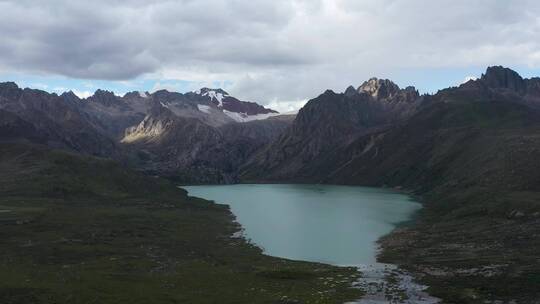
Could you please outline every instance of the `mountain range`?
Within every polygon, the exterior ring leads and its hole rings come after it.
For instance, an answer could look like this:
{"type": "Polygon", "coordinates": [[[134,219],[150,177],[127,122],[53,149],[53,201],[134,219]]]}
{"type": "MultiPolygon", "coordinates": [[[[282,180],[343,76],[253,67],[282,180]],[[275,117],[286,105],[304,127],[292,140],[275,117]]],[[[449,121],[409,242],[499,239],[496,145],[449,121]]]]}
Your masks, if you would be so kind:
{"type": "Polygon", "coordinates": [[[431,292],[451,303],[471,303],[495,298],[531,300],[540,297],[540,261],[537,255],[540,249],[540,149],[540,78],[525,79],[513,70],[493,65],[480,78],[430,94],[421,95],[414,87],[400,88],[390,80],[373,78],[358,86],[349,86],[342,94],[328,90],[310,101],[295,115],[283,115],[252,102],[241,101],[222,90],[205,88],[184,94],[162,90],[153,93],[131,92],[120,97],[111,92],[99,90],[89,98],[81,99],[71,92],[58,95],[31,89],[22,89],[13,83],[0,83],[0,140],[4,142],[28,142],[90,155],[111,158],[149,174],[163,176],[181,183],[287,182],[341,184],[392,187],[408,191],[423,200],[425,208],[413,225],[402,228],[382,240],[381,260],[399,264],[415,273],[432,288],[431,292]],[[477,272],[463,272],[474,267],[477,272]]]}
{"type": "Polygon", "coordinates": [[[146,92],[130,92],[121,97],[109,91],[99,90],[86,99],[80,99],[72,91],[58,95],[39,90],[19,88],[14,82],[0,83],[0,114],[3,118],[0,132],[7,134],[1,140],[26,141],[96,156],[107,157],[135,166],[141,170],[177,179],[182,182],[197,183],[211,182],[215,183],[232,182],[235,168],[239,166],[251,152],[273,139],[292,120],[292,116],[279,116],[278,112],[251,102],[241,101],[222,90],[205,88],[184,94],[162,90],[150,94],[146,92]]]}

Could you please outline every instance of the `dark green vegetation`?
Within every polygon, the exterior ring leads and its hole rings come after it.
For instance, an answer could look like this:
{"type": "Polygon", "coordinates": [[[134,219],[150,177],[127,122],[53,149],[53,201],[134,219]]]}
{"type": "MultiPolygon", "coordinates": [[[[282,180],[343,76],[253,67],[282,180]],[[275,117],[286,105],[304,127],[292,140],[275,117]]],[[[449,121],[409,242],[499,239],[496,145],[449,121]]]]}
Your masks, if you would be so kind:
{"type": "Polygon", "coordinates": [[[348,152],[362,150],[348,165],[330,176],[331,182],[393,186],[408,189],[423,198],[425,208],[414,227],[401,229],[383,240],[382,261],[400,264],[418,274],[427,285],[432,286],[430,292],[450,303],[481,303],[498,299],[517,300],[521,303],[534,303],[540,296],[539,280],[540,272],[540,121],[540,114],[523,105],[511,103],[499,97],[476,100],[444,101],[456,95],[443,92],[433,104],[428,106],[400,126],[359,141],[348,152]],[[365,142],[369,142],[370,149],[366,149],[365,142]]]}
{"type": "Polygon", "coordinates": [[[424,282],[432,287],[430,291],[433,295],[443,298],[449,303],[479,303],[493,299],[517,300],[521,303],[534,303],[540,296],[540,164],[540,128],[537,117],[531,120],[530,111],[523,111],[523,107],[494,102],[484,102],[473,105],[445,104],[431,110],[440,111],[437,121],[413,121],[401,130],[386,134],[386,142],[403,147],[397,151],[389,146],[380,147],[386,160],[375,157],[381,169],[393,167],[380,177],[379,183],[411,189],[423,197],[425,208],[415,226],[398,231],[383,240],[384,249],[381,259],[398,263],[421,275],[424,282]],[[416,140],[406,135],[407,128],[423,128],[430,131],[423,138],[416,140]]]}
{"type": "Polygon", "coordinates": [[[239,229],[227,207],[191,197],[167,181],[137,174],[110,161],[50,150],[43,147],[18,144],[0,144],[0,303],[193,303],[340,303],[360,297],[360,291],[349,287],[357,276],[356,269],[285,260],[263,255],[260,249],[239,238],[231,238],[232,234],[239,229]]]}

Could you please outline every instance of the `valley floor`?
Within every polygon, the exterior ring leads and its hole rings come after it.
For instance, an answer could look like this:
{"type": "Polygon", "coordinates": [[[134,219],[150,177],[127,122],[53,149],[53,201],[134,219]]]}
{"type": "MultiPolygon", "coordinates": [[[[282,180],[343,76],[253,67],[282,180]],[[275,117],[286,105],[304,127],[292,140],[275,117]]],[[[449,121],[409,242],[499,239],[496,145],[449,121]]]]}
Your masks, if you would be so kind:
{"type": "Polygon", "coordinates": [[[123,168],[109,161],[52,151],[39,147],[23,145],[0,145],[0,303],[221,303],[341,303],[360,298],[361,290],[350,287],[359,277],[355,268],[341,268],[321,264],[291,261],[263,255],[260,249],[239,238],[231,237],[239,228],[227,207],[187,196],[185,192],[164,180],[145,177],[123,168]]]}
{"type": "MultiPolygon", "coordinates": [[[[0,303],[318,303],[341,303],[360,299],[361,289],[350,287],[358,280],[359,274],[355,268],[342,268],[321,264],[291,261],[263,255],[260,249],[233,234],[240,229],[228,207],[191,197],[166,180],[147,177],[124,168],[110,161],[50,150],[39,146],[0,144],[0,303]]],[[[382,239],[381,261],[396,264],[413,274],[420,283],[429,286],[428,293],[449,303],[537,303],[540,296],[540,233],[539,192],[500,191],[472,187],[463,191],[452,189],[434,190],[423,194],[425,208],[413,225],[400,228],[382,239]],[[453,212],[445,212],[446,206],[452,206],[453,212]]],[[[385,279],[389,283],[393,278],[391,272],[385,279]]],[[[398,290],[395,296],[405,296],[398,290]]]]}

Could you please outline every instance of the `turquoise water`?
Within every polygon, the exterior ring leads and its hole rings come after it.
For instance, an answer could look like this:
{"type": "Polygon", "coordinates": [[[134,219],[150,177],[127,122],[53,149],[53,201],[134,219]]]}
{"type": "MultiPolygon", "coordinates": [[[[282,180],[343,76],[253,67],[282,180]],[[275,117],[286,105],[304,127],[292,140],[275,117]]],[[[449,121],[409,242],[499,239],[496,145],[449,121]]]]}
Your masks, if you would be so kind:
{"type": "Polygon", "coordinates": [[[290,259],[320,262],[338,265],[351,265],[372,264],[376,262],[377,239],[391,231],[398,223],[408,220],[414,212],[421,208],[420,204],[412,200],[409,196],[384,189],[346,186],[270,184],[266,185],[237,185],[191,186],[182,187],[191,195],[230,205],[233,212],[245,230],[244,235],[263,249],[266,254],[290,259]]]}

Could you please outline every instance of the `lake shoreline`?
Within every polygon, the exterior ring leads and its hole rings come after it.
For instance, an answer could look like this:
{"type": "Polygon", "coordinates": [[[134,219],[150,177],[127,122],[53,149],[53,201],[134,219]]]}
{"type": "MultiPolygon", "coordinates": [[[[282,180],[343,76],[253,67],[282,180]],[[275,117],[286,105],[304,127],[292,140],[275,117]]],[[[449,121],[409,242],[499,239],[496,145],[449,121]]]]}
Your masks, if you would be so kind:
{"type": "MultiPolygon", "coordinates": [[[[388,299],[407,299],[414,301],[402,303],[424,303],[429,304],[436,303],[440,300],[430,296],[424,291],[427,287],[415,282],[410,274],[400,269],[396,265],[386,264],[381,264],[374,260],[376,263],[360,264],[345,264],[349,266],[357,267],[362,276],[353,286],[362,290],[366,295],[359,299],[349,303],[376,303],[384,303],[383,300],[388,299]],[[378,288],[374,289],[372,284],[376,284],[378,288]]],[[[418,211],[414,211],[408,219],[401,220],[393,224],[394,228],[387,233],[381,236],[382,237],[392,233],[396,229],[404,225],[410,225],[415,218],[418,211]]],[[[412,198],[411,194],[399,189],[377,187],[371,189],[388,190],[393,194],[404,194],[408,197],[412,198]]],[[[363,187],[348,185],[332,185],[335,186],[352,189],[365,188],[363,187]]],[[[244,227],[236,237],[248,237],[244,232],[244,227]]],[[[212,185],[209,187],[215,187],[223,189],[229,185],[212,185]]],[[[238,185],[251,186],[256,185],[260,186],[265,184],[258,183],[256,184],[240,184],[238,185]]],[[[379,249],[374,253],[374,258],[377,259],[379,249]]],[[[194,194],[188,189],[187,190],[190,195],[198,196],[198,194],[194,194]]],[[[263,252],[268,255],[277,256],[270,252],[263,252]]],[[[210,198],[220,204],[224,201],[219,201],[213,198],[210,198]]],[[[333,263],[332,265],[341,266],[346,266],[343,264],[337,264],[333,263]]],[[[314,184],[294,184],[308,186],[314,184]]],[[[374,244],[378,244],[380,239],[379,237],[374,244]]],[[[273,185],[288,185],[274,183],[273,185]]],[[[315,185],[318,186],[330,186],[328,185],[315,185]]],[[[236,221],[243,227],[240,221],[236,221]]],[[[283,256],[277,255],[279,257],[283,258],[283,256]]],[[[322,262],[320,261],[311,261],[314,262],[322,262]]]]}

